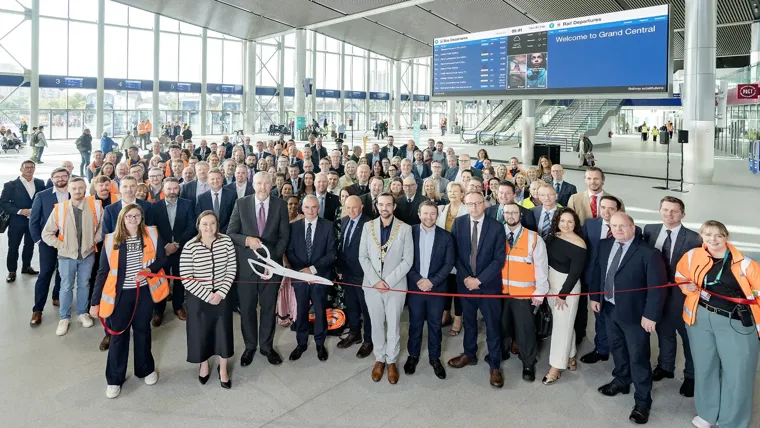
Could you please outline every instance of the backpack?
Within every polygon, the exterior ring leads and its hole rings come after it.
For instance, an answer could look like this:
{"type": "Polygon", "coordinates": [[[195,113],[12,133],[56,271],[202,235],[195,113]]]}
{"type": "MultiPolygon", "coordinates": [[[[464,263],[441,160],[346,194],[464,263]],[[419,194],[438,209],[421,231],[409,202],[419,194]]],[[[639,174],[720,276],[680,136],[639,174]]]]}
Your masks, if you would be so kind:
{"type": "Polygon", "coordinates": [[[39,141],[39,134],[40,133],[36,132],[32,134],[31,139],[31,145],[36,147],[36,145],[39,141]]]}

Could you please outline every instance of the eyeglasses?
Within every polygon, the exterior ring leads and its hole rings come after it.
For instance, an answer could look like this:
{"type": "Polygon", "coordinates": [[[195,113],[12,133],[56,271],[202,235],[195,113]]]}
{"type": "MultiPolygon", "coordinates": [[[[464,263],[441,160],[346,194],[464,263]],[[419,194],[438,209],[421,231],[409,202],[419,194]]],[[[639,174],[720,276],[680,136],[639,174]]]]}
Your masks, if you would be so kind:
{"type": "Polygon", "coordinates": [[[474,202],[466,203],[464,204],[468,207],[475,207],[485,203],[484,201],[477,201],[479,202],[474,202]]]}
{"type": "Polygon", "coordinates": [[[140,220],[142,216],[139,214],[135,215],[125,215],[125,219],[132,220],[140,220]]]}

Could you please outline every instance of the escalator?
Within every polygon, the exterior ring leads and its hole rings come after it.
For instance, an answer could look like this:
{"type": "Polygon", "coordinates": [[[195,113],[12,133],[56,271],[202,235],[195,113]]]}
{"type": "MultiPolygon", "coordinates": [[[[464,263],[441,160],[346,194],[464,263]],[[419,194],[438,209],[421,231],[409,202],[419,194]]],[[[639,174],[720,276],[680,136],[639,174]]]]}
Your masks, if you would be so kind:
{"type": "MultiPolygon", "coordinates": [[[[490,134],[493,134],[495,129],[500,128],[498,129],[504,128],[506,123],[513,123],[513,122],[517,116],[518,118],[521,111],[521,101],[509,101],[493,119],[484,126],[469,131],[464,134],[466,143],[481,144],[489,144],[493,138],[486,137],[490,134]],[[484,141],[485,138],[488,142],[484,141]]],[[[503,103],[502,101],[497,107],[503,103]]]]}

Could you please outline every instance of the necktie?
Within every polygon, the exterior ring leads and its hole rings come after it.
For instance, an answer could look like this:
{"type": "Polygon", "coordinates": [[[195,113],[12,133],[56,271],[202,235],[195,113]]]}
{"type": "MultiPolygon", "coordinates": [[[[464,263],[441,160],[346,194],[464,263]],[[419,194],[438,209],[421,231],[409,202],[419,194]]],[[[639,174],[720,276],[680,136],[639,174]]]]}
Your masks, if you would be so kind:
{"type": "Polygon", "coordinates": [[[549,233],[551,225],[551,216],[549,212],[545,212],[545,214],[542,225],[542,229],[541,234],[542,238],[545,238],[549,233]]]}
{"type": "Polygon", "coordinates": [[[306,240],[305,245],[306,243],[307,262],[311,264],[312,248],[312,224],[308,222],[306,233],[306,240]]]}
{"type": "Polygon", "coordinates": [[[618,243],[618,248],[607,271],[605,281],[604,289],[605,295],[605,299],[610,300],[614,299],[615,283],[615,275],[618,269],[621,260],[623,249],[623,243],[618,243]]]}
{"type": "Polygon", "coordinates": [[[511,249],[513,247],[514,243],[514,233],[510,231],[509,235],[508,236],[507,241],[511,249]]]}
{"type": "Polygon", "coordinates": [[[606,236],[606,238],[611,238],[613,236],[612,231],[609,225],[610,224],[607,224],[607,228],[608,228],[606,236]]]}
{"type": "Polygon", "coordinates": [[[558,195],[560,192],[560,185],[561,184],[557,183],[555,185],[555,190],[558,195]]]}
{"type": "Polygon", "coordinates": [[[477,221],[473,221],[471,236],[471,247],[470,262],[473,276],[477,274],[476,267],[476,263],[478,243],[477,226],[479,222],[477,221]]]}
{"type": "Polygon", "coordinates": [[[376,216],[377,215],[376,200],[377,199],[373,199],[372,202],[372,211],[374,216],[376,216]]]}
{"type": "Polygon", "coordinates": [[[412,204],[410,203],[412,203],[412,198],[408,198],[408,203],[412,204]]]}
{"type": "Polygon", "coordinates": [[[318,216],[322,218],[324,218],[324,196],[320,196],[318,197],[319,201],[319,209],[318,216]]]}
{"type": "Polygon", "coordinates": [[[594,196],[591,196],[590,206],[592,215],[593,218],[597,218],[598,214],[597,199],[597,195],[592,195],[594,196]]]}
{"type": "Polygon", "coordinates": [[[297,164],[296,163],[296,159],[297,158],[293,157],[291,159],[291,165],[297,164]]]}
{"type": "Polygon", "coordinates": [[[666,230],[666,237],[662,246],[662,252],[663,256],[666,266],[666,268],[670,268],[671,257],[672,239],[672,230],[666,230]]]}
{"type": "Polygon", "coordinates": [[[219,194],[218,192],[214,193],[213,209],[217,216],[219,216],[220,206],[219,198],[219,194]]]}
{"type": "Polygon", "coordinates": [[[345,252],[345,249],[350,243],[351,234],[354,226],[354,220],[350,220],[347,227],[344,239],[344,243],[343,248],[345,252]]]}
{"type": "Polygon", "coordinates": [[[259,210],[257,220],[257,224],[259,235],[260,238],[263,234],[264,228],[266,221],[266,215],[263,203],[259,203],[259,210]]]}

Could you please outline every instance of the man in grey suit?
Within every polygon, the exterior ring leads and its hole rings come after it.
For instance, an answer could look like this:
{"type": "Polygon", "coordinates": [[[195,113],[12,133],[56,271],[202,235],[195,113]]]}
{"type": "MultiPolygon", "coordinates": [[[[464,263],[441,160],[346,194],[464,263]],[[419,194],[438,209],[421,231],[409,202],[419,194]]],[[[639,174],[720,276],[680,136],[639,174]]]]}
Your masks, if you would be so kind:
{"type": "Polygon", "coordinates": [[[407,290],[406,275],[413,265],[414,251],[411,227],[394,217],[395,201],[391,193],[382,193],[377,198],[376,204],[380,217],[364,224],[359,251],[359,262],[364,273],[363,286],[372,288],[365,288],[365,298],[371,321],[373,346],[376,360],[371,376],[374,382],[381,381],[386,365],[388,365],[388,380],[392,385],[397,383],[399,375],[396,363],[400,348],[400,318],[404,305],[406,293],[392,290],[407,290]],[[387,336],[384,324],[388,323],[387,336]]]}
{"type": "Polygon", "coordinates": [[[555,190],[551,185],[544,183],[539,188],[538,195],[543,205],[532,208],[531,211],[536,229],[542,238],[546,239],[549,233],[554,215],[558,207],[557,204],[557,198],[558,196],[555,190]]]}
{"type": "Polygon", "coordinates": [[[241,327],[245,344],[245,350],[241,357],[241,366],[246,366],[251,363],[259,341],[261,354],[267,357],[270,364],[277,365],[282,363],[282,359],[273,348],[273,342],[275,323],[275,313],[280,276],[273,276],[268,271],[266,276],[260,276],[253,271],[247,262],[249,258],[257,258],[256,251],[263,246],[268,247],[272,261],[281,261],[291,236],[286,202],[280,199],[269,197],[272,181],[268,172],[260,171],[254,175],[255,194],[236,200],[228,226],[227,232],[235,245],[238,264],[238,279],[242,281],[251,281],[239,285],[237,289],[240,303],[241,327]],[[261,319],[257,321],[257,308],[261,306],[261,319]]]}
{"type": "MultiPolygon", "coordinates": [[[[685,323],[682,317],[685,296],[678,287],[671,287],[665,290],[666,298],[661,321],[656,326],[659,348],[658,366],[653,370],[653,381],[659,381],[665,378],[674,378],[675,364],[677,350],[676,331],[680,336],[683,344],[685,360],[684,381],[680,389],[680,395],[687,397],[693,397],[694,391],[694,367],[690,349],[689,339],[686,330],[685,323]]],[[[682,220],[685,216],[685,206],[682,200],[671,196],[665,196],[660,202],[660,207],[659,211],[663,222],[659,224],[647,224],[644,229],[644,240],[662,252],[666,267],[669,283],[675,282],[676,266],[685,253],[702,245],[702,240],[699,234],[683,226],[682,220]]]]}

